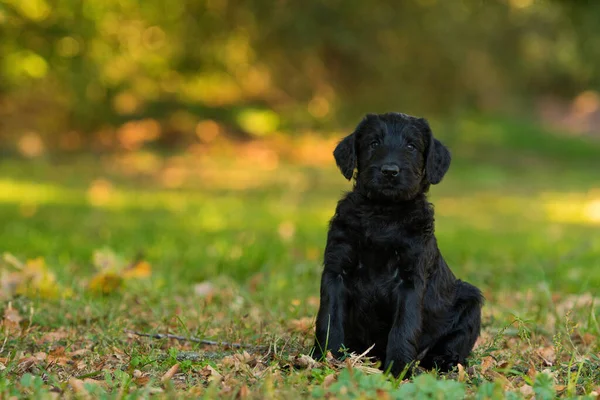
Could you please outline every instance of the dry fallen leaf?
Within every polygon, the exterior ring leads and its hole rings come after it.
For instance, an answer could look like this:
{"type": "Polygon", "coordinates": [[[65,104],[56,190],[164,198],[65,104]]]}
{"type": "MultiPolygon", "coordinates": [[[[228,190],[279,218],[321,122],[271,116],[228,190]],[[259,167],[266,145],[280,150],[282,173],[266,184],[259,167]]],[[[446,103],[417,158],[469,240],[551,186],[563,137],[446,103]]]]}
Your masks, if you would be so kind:
{"type": "Polygon", "coordinates": [[[376,389],[376,397],[377,399],[386,400],[391,399],[391,397],[389,393],[382,389],[376,389]]]}
{"type": "Polygon", "coordinates": [[[20,332],[20,323],[22,319],[17,309],[13,308],[11,302],[9,302],[7,307],[4,312],[4,316],[2,322],[1,320],[0,326],[2,326],[9,331],[7,333],[16,332],[20,332]]]}
{"type": "Polygon", "coordinates": [[[135,383],[139,386],[145,386],[150,380],[150,375],[146,374],[141,371],[136,369],[133,373],[133,379],[135,383]]]}
{"type": "Polygon", "coordinates": [[[218,382],[222,380],[222,375],[211,366],[207,364],[200,372],[201,376],[203,376],[206,381],[211,382],[216,381],[218,382]]]}
{"type": "Polygon", "coordinates": [[[131,267],[124,270],[123,273],[123,277],[127,279],[128,278],[145,278],[151,276],[151,268],[150,264],[146,261],[143,260],[136,263],[131,267]]]}
{"type": "Polygon", "coordinates": [[[135,262],[127,266],[127,263],[111,251],[112,250],[100,250],[95,252],[93,258],[93,262],[98,272],[88,283],[88,288],[94,292],[104,294],[109,294],[116,291],[122,287],[126,280],[136,278],[145,278],[151,276],[151,266],[147,261],[141,260],[135,262]]]}
{"type": "Polygon", "coordinates": [[[487,356],[482,359],[481,368],[481,373],[484,374],[491,368],[496,364],[496,362],[493,357],[489,356],[487,356]]]}
{"type": "Polygon", "coordinates": [[[303,355],[296,356],[294,357],[293,362],[294,366],[298,368],[309,369],[310,369],[317,365],[318,363],[313,359],[310,356],[302,354],[303,355]]]}
{"type": "Polygon", "coordinates": [[[55,298],[61,297],[66,298],[71,297],[73,293],[70,289],[61,287],[56,281],[56,276],[46,265],[44,259],[40,257],[29,260],[25,263],[21,263],[16,257],[5,253],[3,259],[4,263],[0,265],[0,298],[5,299],[9,299],[15,295],[23,295],[29,297],[40,297],[44,299],[55,298]],[[6,269],[11,268],[10,272],[6,269]]]}
{"type": "Polygon", "coordinates": [[[237,398],[244,399],[248,398],[250,394],[250,391],[247,385],[245,384],[241,386],[237,396],[237,398]]]}
{"type": "Polygon", "coordinates": [[[205,281],[194,285],[194,292],[197,296],[202,297],[212,297],[215,291],[216,290],[214,286],[211,282],[205,281]]]}
{"type": "Polygon", "coordinates": [[[492,370],[488,370],[488,374],[487,376],[493,380],[497,380],[501,382],[502,385],[504,390],[513,390],[514,388],[513,384],[507,379],[504,375],[492,370]]]}
{"type": "Polygon", "coordinates": [[[534,395],[534,391],[532,387],[530,385],[524,384],[523,386],[519,388],[519,392],[527,399],[532,397],[534,395]]]}
{"type": "Polygon", "coordinates": [[[302,317],[304,318],[290,320],[289,323],[290,327],[293,332],[304,333],[309,331],[313,329],[314,325],[314,318],[312,317],[302,317]]]}
{"type": "Polygon", "coordinates": [[[538,372],[537,371],[532,361],[530,361],[530,365],[528,370],[527,373],[528,377],[533,381],[537,375],[538,372]]]}
{"type": "Polygon", "coordinates": [[[105,387],[107,386],[106,382],[99,380],[98,380],[91,378],[87,378],[83,379],[84,384],[88,384],[95,385],[103,387],[105,387]]]}
{"type": "Polygon", "coordinates": [[[70,334],[62,328],[58,330],[46,333],[42,336],[38,344],[42,344],[46,342],[48,342],[52,343],[67,338],[70,334]]]}
{"type": "Polygon", "coordinates": [[[175,364],[161,377],[161,382],[163,385],[170,381],[174,375],[179,369],[179,363],[175,364]]]}
{"type": "Polygon", "coordinates": [[[458,381],[461,382],[465,382],[466,380],[466,376],[465,369],[463,365],[459,363],[457,366],[458,368],[458,381]]]}
{"type": "Polygon", "coordinates": [[[326,376],[323,381],[323,385],[326,389],[327,388],[336,381],[336,376],[333,372],[332,374],[326,376]]]}
{"type": "Polygon", "coordinates": [[[93,277],[89,283],[88,287],[91,291],[102,294],[109,294],[121,288],[123,283],[123,277],[114,272],[101,272],[93,277]]]}
{"type": "Polygon", "coordinates": [[[41,362],[40,360],[35,357],[31,356],[30,357],[26,357],[19,360],[18,365],[18,372],[22,374],[28,372],[29,372],[37,365],[41,362]]]}
{"type": "Polygon", "coordinates": [[[537,354],[541,357],[543,362],[548,366],[552,366],[556,360],[556,357],[554,348],[550,346],[546,346],[548,347],[544,347],[537,350],[537,354]]]}
{"type": "Polygon", "coordinates": [[[241,363],[249,365],[252,367],[256,366],[257,361],[255,357],[244,350],[242,353],[238,353],[234,354],[234,357],[240,361],[241,363]]]}
{"type": "Polygon", "coordinates": [[[566,389],[568,387],[565,385],[555,385],[555,389],[558,395],[562,394],[566,389]]]}
{"type": "Polygon", "coordinates": [[[80,396],[87,397],[89,396],[89,394],[85,388],[84,383],[84,381],[73,377],[71,378],[70,378],[68,382],[72,389],[76,394],[80,396]]]}

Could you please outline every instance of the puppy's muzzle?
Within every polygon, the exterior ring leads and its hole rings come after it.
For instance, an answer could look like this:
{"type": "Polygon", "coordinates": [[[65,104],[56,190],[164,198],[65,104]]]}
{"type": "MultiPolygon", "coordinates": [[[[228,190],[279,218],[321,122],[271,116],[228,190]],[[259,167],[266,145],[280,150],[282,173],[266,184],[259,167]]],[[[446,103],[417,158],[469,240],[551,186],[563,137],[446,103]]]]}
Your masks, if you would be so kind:
{"type": "Polygon", "coordinates": [[[384,164],[381,168],[380,170],[383,175],[390,178],[393,177],[397,176],[399,172],[399,167],[395,164],[384,164]]]}

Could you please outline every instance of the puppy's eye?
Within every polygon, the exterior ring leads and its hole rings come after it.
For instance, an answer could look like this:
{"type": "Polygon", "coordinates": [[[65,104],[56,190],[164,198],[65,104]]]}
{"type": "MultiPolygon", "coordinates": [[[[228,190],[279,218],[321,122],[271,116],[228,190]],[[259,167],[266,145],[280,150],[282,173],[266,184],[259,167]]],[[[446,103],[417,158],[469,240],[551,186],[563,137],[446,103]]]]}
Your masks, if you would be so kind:
{"type": "Polygon", "coordinates": [[[374,141],[370,143],[370,147],[373,149],[379,146],[379,142],[378,141],[374,141]]]}
{"type": "Polygon", "coordinates": [[[406,147],[408,150],[413,151],[415,150],[415,146],[411,144],[407,144],[406,147]]]}

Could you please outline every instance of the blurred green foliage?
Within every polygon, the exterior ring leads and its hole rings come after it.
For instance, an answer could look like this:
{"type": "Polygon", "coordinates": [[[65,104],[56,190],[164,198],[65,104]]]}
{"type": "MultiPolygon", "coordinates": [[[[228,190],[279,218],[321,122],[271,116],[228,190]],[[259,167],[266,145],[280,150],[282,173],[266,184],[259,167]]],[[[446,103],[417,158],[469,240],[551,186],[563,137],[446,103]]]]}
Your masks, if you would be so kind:
{"type": "Polygon", "coordinates": [[[237,133],[256,135],[326,128],[353,123],[366,111],[402,110],[414,114],[438,115],[469,109],[516,112],[528,109],[534,99],[546,95],[569,97],[600,84],[600,77],[595,72],[600,56],[600,3],[591,1],[541,0],[439,0],[375,1],[339,0],[296,2],[285,0],[270,1],[198,0],[115,0],[95,1],[73,0],[0,0],[0,138],[7,139],[33,130],[56,146],[73,147],[92,139],[101,143],[110,143],[118,127],[131,120],[149,119],[160,126],[158,134],[143,134],[169,142],[194,133],[199,120],[213,119],[237,133]]]}

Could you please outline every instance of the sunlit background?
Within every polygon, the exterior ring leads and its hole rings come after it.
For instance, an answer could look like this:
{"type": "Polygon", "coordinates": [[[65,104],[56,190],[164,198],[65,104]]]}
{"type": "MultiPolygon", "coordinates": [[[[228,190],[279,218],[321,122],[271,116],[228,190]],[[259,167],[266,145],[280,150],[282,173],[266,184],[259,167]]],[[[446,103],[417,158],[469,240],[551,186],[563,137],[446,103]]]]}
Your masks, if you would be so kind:
{"type": "Polygon", "coordinates": [[[490,288],[511,281],[533,285],[543,277],[573,291],[600,282],[600,277],[587,271],[600,260],[600,29],[600,3],[551,0],[496,0],[327,1],[323,2],[200,0],[104,0],[0,0],[0,207],[2,214],[1,249],[27,257],[51,257],[60,265],[75,261],[86,265],[94,249],[106,246],[128,255],[140,250],[162,267],[185,266],[181,274],[200,280],[223,274],[249,280],[256,273],[288,268],[317,277],[327,222],[342,191],[351,187],[337,172],[331,154],[334,144],[352,129],[365,112],[400,111],[429,118],[435,133],[451,148],[454,159],[449,175],[433,192],[441,246],[457,269],[490,288]],[[509,273],[498,278],[498,269],[509,273]]]}
{"type": "Polygon", "coordinates": [[[0,398],[112,397],[127,398],[267,398],[330,397],[393,398],[416,387],[370,374],[359,386],[373,394],[365,397],[352,382],[360,371],[377,372],[363,355],[340,364],[310,360],[327,228],[339,197],[353,186],[339,172],[331,154],[337,142],[352,131],[365,113],[396,111],[428,118],[436,137],[449,147],[453,156],[449,173],[429,193],[436,212],[436,237],[443,256],[457,276],[480,287],[486,297],[481,333],[470,365],[435,381],[434,375],[420,375],[420,395],[479,399],[526,398],[549,399],[556,395],[598,397],[600,377],[600,63],[600,0],[557,0],[0,0],[0,398]],[[247,350],[151,337],[156,333],[248,344],[247,350]]]}

